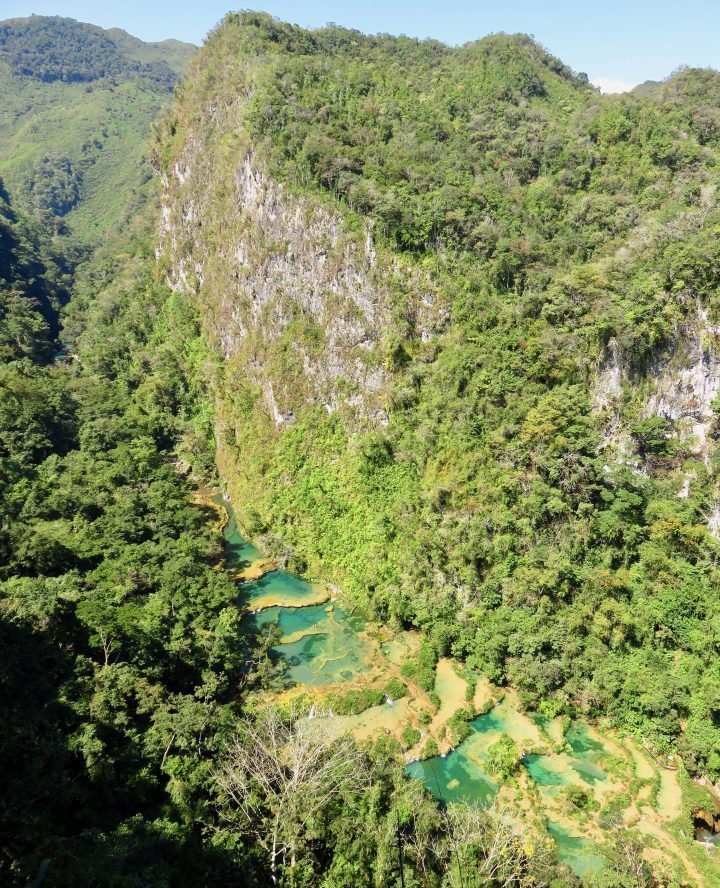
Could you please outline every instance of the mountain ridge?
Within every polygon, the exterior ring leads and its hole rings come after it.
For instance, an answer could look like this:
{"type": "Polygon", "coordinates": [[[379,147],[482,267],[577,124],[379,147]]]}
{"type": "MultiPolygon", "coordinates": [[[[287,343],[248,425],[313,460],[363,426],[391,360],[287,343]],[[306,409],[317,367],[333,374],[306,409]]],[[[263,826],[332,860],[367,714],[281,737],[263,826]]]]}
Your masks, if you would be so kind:
{"type": "Polygon", "coordinates": [[[81,24],[51,71],[36,64],[46,22],[16,56],[22,75],[0,60],[0,134],[12,133],[0,199],[0,396],[0,710],[3,720],[0,879],[20,888],[30,882],[191,887],[237,884],[325,888],[353,885],[532,885],[550,888],[703,888],[720,883],[717,850],[720,725],[720,518],[720,74],[700,69],[679,71],[648,95],[604,96],[526,35],[495,35],[457,47],[330,26],[310,32],[260,13],[229,13],[194,56],[173,94],[134,37],[94,35],[84,56],[81,24]]]}
{"type": "MultiPolygon", "coordinates": [[[[605,704],[616,713],[622,692],[605,666],[617,656],[602,639],[586,637],[598,658],[591,690],[579,688],[575,660],[540,627],[540,610],[558,607],[556,631],[595,599],[601,549],[618,581],[634,563],[637,596],[654,597],[640,542],[676,522],[688,521],[711,565],[716,542],[702,516],[717,494],[683,417],[692,405],[666,417],[647,393],[658,359],[680,373],[678,342],[698,302],[715,318],[711,268],[718,260],[708,221],[717,217],[715,108],[705,100],[720,82],[717,72],[682,70],[654,97],[601,97],[582,81],[525,67],[525,49],[509,65],[505,36],[454,50],[400,38],[367,39],[334,27],[309,34],[251,13],[229,17],[210,37],[154,151],[165,180],[165,258],[173,285],[198,298],[212,339],[223,336],[229,382],[217,381],[220,459],[249,527],[296,551],[297,563],[345,587],[384,618],[425,627],[442,652],[464,650],[496,678],[504,673],[529,693],[611,694],[605,704]],[[293,262],[342,269],[343,238],[360,248],[369,235],[376,255],[375,294],[393,319],[366,358],[384,366],[383,394],[390,420],[368,432],[348,408],[361,379],[340,372],[325,408],[314,367],[328,332],[346,313],[330,294],[343,288],[340,278],[303,287],[293,304],[293,262]],[[302,254],[277,231],[250,245],[244,233],[262,231],[268,206],[247,196],[254,176],[265,176],[270,190],[283,186],[291,217],[301,203],[331,208],[342,217],[339,256],[328,225],[302,254]],[[590,385],[611,347],[623,355],[625,387],[614,396],[630,451],[612,458],[596,450],[612,417],[592,408],[590,385]],[[450,319],[428,335],[416,328],[410,306],[434,290],[450,319]],[[608,529],[641,487],[642,516],[631,551],[608,529]],[[289,262],[274,295],[257,297],[253,274],[289,262]],[[404,67],[375,70],[369,62],[385,40],[404,67]],[[682,462],[687,461],[697,493],[682,501],[667,491],[684,486],[682,462]],[[248,311],[259,303],[274,321],[258,336],[248,311]],[[524,637],[543,637],[544,657],[530,656],[524,637]],[[421,555],[409,538],[408,520],[428,550],[421,555]],[[302,450],[305,440],[318,442],[318,459],[302,450]],[[328,52],[333,64],[315,62],[316,52],[328,52]],[[568,687],[552,686],[566,669],[568,687]],[[463,617],[449,629],[456,605],[463,617]]],[[[704,580],[698,590],[696,622],[710,605],[704,580]]],[[[645,657],[632,632],[622,643],[629,657],[645,657]]],[[[360,358],[349,340],[340,362],[360,358]]]]}
{"type": "Polygon", "coordinates": [[[85,249],[97,243],[135,205],[147,199],[152,175],[144,157],[150,126],[166,103],[194,48],[182,44],[145,44],[128,35],[115,43],[103,29],[62,18],[37,16],[0,22],[0,171],[18,206],[41,217],[56,233],[67,234],[85,249]]]}

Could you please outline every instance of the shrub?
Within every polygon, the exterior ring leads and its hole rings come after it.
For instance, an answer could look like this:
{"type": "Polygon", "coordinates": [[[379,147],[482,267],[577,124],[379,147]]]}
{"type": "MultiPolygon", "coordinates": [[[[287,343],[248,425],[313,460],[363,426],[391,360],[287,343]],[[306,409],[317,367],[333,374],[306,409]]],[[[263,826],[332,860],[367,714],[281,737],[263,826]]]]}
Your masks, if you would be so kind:
{"type": "Polygon", "coordinates": [[[372,689],[360,689],[358,690],[350,690],[345,695],[335,694],[329,695],[327,699],[328,706],[336,713],[342,715],[349,715],[358,714],[373,706],[379,705],[383,703],[385,699],[383,692],[372,689]]]}
{"type": "Polygon", "coordinates": [[[503,779],[505,779],[513,774],[517,768],[520,759],[517,746],[514,740],[508,734],[503,734],[499,740],[488,748],[490,766],[494,773],[503,779]]]}
{"type": "Polygon", "coordinates": [[[387,696],[394,700],[400,699],[406,696],[408,691],[407,687],[401,680],[396,677],[391,677],[385,685],[384,691],[387,696]]]}
{"type": "Polygon", "coordinates": [[[403,730],[401,735],[403,744],[407,749],[417,744],[421,737],[420,731],[407,724],[403,730]]]}
{"type": "Polygon", "coordinates": [[[426,759],[434,757],[439,755],[439,748],[435,740],[431,737],[426,740],[421,752],[421,758],[426,759]]]}

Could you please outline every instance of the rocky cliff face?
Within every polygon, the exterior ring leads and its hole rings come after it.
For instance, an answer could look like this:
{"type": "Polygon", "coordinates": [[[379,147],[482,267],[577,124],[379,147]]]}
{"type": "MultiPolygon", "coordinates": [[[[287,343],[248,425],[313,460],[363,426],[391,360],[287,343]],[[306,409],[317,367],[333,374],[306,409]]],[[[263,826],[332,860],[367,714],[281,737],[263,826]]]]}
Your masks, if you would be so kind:
{"type": "Polygon", "coordinates": [[[290,424],[306,406],[321,406],[329,413],[340,412],[350,427],[362,427],[387,421],[386,396],[392,370],[390,328],[427,340],[444,318],[429,282],[414,270],[401,268],[397,259],[379,264],[370,222],[350,222],[318,200],[292,194],[266,174],[254,152],[241,142],[218,157],[217,136],[240,124],[237,107],[226,113],[225,124],[214,119],[212,144],[198,129],[190,133],[173,165],[163,175],[163,204],[158,253],[166,262],[168,283],[175,289],[188,293],[202,304],[205,324],[227,363],[240,367],[261,392],[265,408],[278,428],[290,424]]]}
{"type": "Polygon", "coordinates": [[[711,442],[709,432],[714,415],[712,405],[720,391],[720,328],[709,320],[707,311],[699,306],[689,316],[672,345],[659,355],[644,376],[630,373],[615,339],[609,343],[603,360],[596,370],[593,386],[593,401],[597,412],[603,418],[605,429],[604,446],[613,446],[623,453],[628,449],[626,425],[623,421],[623,395],[632,387],[642,394],[642,403],[638,412],[640,417],[659,416],[671,421],[676,434],[683,436],[690,452],[708,461],[711,442]]]}
{"type": "Polygon", "coordinates": [[[695,315],[684,329],[682,338],[676,343],[671,354],[655,368],[653,391],[645,408],[645,415],[659,415],[674,422],[680,431],[692,436],[692,449],[707,459],[709,446],[708,433],[713,417],[712,405],[720,390],[720,328],[709,321],[707,311],[699,307],[695,315]]]}
{"type": "MultiPolygon", "coordinates": [[[[628,404],[639,419],[659,416],[672,422],[672,435],[681,440],[686,453],[705,464],[707,470],[712,471],[712,451],[714,442],[710,434],[715,420],[714,403],[720,392],[720,328],[711,322],[705,309],[700,305],[690,314],[672,345],[660,354],[644,376],[630,373],[615,339],[609,343],[603,360],[596,369],[592,387],[592,397],[596,413],[603,429],[602,447],[608,455],[608,461],[617,460],[632,463],[639,472],[646,472],[635,453],[629,432],[628,404]]],[[[705,518],[709,529],[716,538],[720,538],[720,490],[706,507],[705,518]]],[[[677,498],[686,499],[693,491],[699,475],[693,468],[679,472],[677,498]]]]}
{"type": "Polygon", "coordinates": [[[278,425],[289,422],[303,402],[320,404],[330,412],[337,410],[342,400],[362,418],[383,419],[382,392],[388,378],[379,349],[383,329],[388,320],[385,294],[371,280],[376,260],[369,229],[360,242],[343,237],[341,220],[322,207],[311,207],[306,200],[287,198],[283,186],[266,177],[249,152],[241,158],[234,173],[227,215],[211,220],[212,205],[198,179],[205,171],[197,156],[185,155],[182,166],[177,163],[166,185],[160,244],[169,261],[169,281],[172,287],[200,296],[206,283],[210,284],[202,298],[213,305],[208,317],[212,333],[226,361],[242,360],[250,378],[262,388],[268,410],[278,425]],[[206,238],[206,232],[224,232],[224,236],[206,238]]]}

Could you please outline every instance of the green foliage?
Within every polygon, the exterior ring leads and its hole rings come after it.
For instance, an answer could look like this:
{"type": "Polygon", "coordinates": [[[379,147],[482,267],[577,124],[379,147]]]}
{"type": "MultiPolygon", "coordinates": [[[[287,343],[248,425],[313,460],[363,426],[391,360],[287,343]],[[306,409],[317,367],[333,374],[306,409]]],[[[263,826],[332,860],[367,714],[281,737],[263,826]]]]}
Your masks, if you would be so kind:
{"type": "Polygon", "coordinates": [[[426,740],[421,752],[421,759],[424,760],[439,755],[439,749],[435,740],[431,737],[426,740]]]}
{"type": "Polygon", "coordinates": [[[327,698],[327,705],[336,713],[340,715],[345,715],[358,714],[373,706],[381,705],[386,699],[383,692],[377,690],[365,689],[353,689],[341,694],[330,694],[327,698]]]}
{"type": "Polygon", "coordinates": [[[396,677],[392,677],[388,681],[384,689],[384,693],[392,699],[397,700],[407,695],[408,691],[407,687],[401,680],[396,677]]]}
{"type": "Polygon", "coordinates": [[[525,36],[496,35],[454,50],[432,41],[364,35],[333,26],[311,33],[252,12],[231,15],[211,36],[189,88],[163,130],[156,154],[166,171],[184,152],[182,120],[207,131],[208,149],[233,137],[287,193],[341,214],[352,237],[360,217],[370,221],[378,265],[373,272],[393,317],[383,338],[382,359],[391,376],[387,389],[388,423],[374,428],[311,404],[297,410],[290,428],[268,426],[262,395],[247,396],[244,366],[230,369],[218,385],[223,421],[236,432],[223,454],[238,467],[259,526],[313,572],[331,579],[381,621],[420,630],[425,642],[418,658],[402,665],[402,676],[429,690],[437,656],[451,655],[498,683],[512,683],[528,706],[607,717],[661,749],[680,748],[696,770],[718,777],[714,659],[720,616],[717,599],[717,543],[706,527],[718,494],[712,474],[690,451],[682,422],[646,415],[649,394],[664,360],[680,367],[688,329],[717,314],[716,272],[720,258],[718,72],[688,69],[676,73],[658,88],[605,98],[525,36]],[[602,409],[597,369],[612,358],[622,371],[623,393],[602,409]],[[422,332],[415,320],[413,298],[427,291],[442,320],[422,332]],[[230,132],[203,110],[242,95],[230,132]],[[640,461],[613,450],[613,431],[628,432],[640,461]],[[690,462],[691,494],[677,498],[690,462]]]}
{"type": "MultiPolygon", "coordinates": [[[[5,732],[0,762],[7,779],[3,785],[1,867],[7,884],[27,884],[43,858],[51,858],[51,877],[60,883],[135,881],[159,883],[178,865],[188,886],[227,866],[199,842],[213,801],[209,767],[238,708],[237,685],[258,680],[247,670],[253,641],[242,637],[234,583],[213,568],[222,550],[212,515],[191,503],[192,486],[175,470],[176,443],[196,427],[197,419],[186,362],[174,348],[190,348],[198,333],[194,316],[163,286],[147,278],[147,243],[125,242],[122,279],[91,287],[92,301],[83,301],[79,284],[76,324],[75,359],[46,364],[57,319],[17,340],[12,313],[0,317],[4,348],[0,370],[0,634],[4,653],[0,669],[0,707],[5,732]]],[[[10,262],[3,266],[2,286],[29,305],[28,311],[58,311],[51,261],[4,202],[1,232],[10,262]]]]}
{"type": "MultiPolygon", "coordinates": [[[[3,361],[27,358],[37,363],[44,362],[51,356],[54,338],[59,328],[58,318],[60,307],[67,299],[70,276],[67,264],[49,245],[38,227],[15,211],[0,179],[0,307],[0,357],[3,361]]],[[[6,401],[6,409],[11,405],[6,401]]]]}
{"type": "MultiPolygon", "coordinates": [[[[717,544],[705,525],[718,495],[703,460],[686,460],[693,477],[689,496],[677,498],[688,447],[674,424],[642,413],[651,370],[682,341],[699,312],[718,314],[720,82],[717,72],[687,70],[632,96],[602,97],[525,35],[498,35],[453,50],[434,41],[365,36],[333,26],[311,33],[256,13],[232,14],[212,35],[174,113],[159,130],[156,160],[167,173],[189,132],[248,151],[290,193],[343,214],[340,237],[356,237],[374,222],[375,274],[392,316],[377,358],[389,373],[386,424],[369,429],[313,402],[280,431],[263,418],[260,388],[239,362],[222,366],[202,336],[196,308],[161,284],[147,236],[110,242],[71,277],[81,255],[70,243],[92,244],[153,198],[144,140],[184,51],[53,19],[0,25],[0,169],[16,200],[0,194],[0,608],[3,805],[0,869],[10,885],[27,885],[47,857],[57,884],[199,885],[269,882],[263,835],[217,816],[229,808],[212,776],[251,691],[272,679],[277,631],[253,638],[241,623],[233,583],[215,567],[222,549],[211,517],[190,502],[192,485],[182,471],[208,477],[217,443],[237,461],[252,495],[253,527],[392,626],[420,630],[420,652],[400,670],[441,705],[433,688],[438,657],[453,655],[549,714],[568,709],[610,718],[663,751],[678,750],[693,772],[719,777],[717,544]],[[612,354],[627,372],[623,396],[603,413],[589,381],[612,354]],[[603,448],[615,405],[642,459],[642,471],[603,448]],[[418,288],[438,310],[438,323],[422,330],[412,303],[418,288]],[[56,360],[58,312],[73,284],[63,335],[69,354],[56,360]],[[216,131],[216,109],[231,108],[231,131],[216,131]]],[[[292,821],[297,858],[278,874],[281,885],[391,884],[396,875],[397,832],[407,831],[409,884],[438,885],[454,875],[447,821],[401,774],[398,743],[381,736],[363,766],[373,769],[372,790],[339,792],[318,808],[305,830],[292,821]]],[[[329,331],[297,313],[267,371],[296,381],[295,340],[320,361],[329,331]]],[[[491,766],[504,778],[518,768],[518,749],[506,735],[491,748],[491,766]]],[[[483,880],[481,843],[462,848],[469,882],[483,880]]],[[[354,692],[334,702],[351,713],[381,700],[381,692],[354,692]]],[[[610,846],[610,878],[623,880],[631,845],[610,846]]],[[[460,708],[447,723],[453,745],[468,736],[470,712],[460,708]]],[[[211,248],[222,255],[234,230],[218,217],[211,248]]],[[[554,873],[527,868],[526,882],[549,883],[554,873]]],[[[226,152],[213,153],[222,185],[236,172],[221,168],[226,152]]],[[[406,747],[421,738],[408,727],[406,747]]]]}
{"type": "Polygon", "coordinates": [[[421,642],[418,658],[417,681],[422,689],[428,692],[434,690],[437,659],[437,655],[435,649],[427,639],[423,639],[421,642]]]}
{"type": "Polygon", "coordinates": [[[417,744],[421,738],[421,734],[420,731],[410,725],[406,725],[403,729],[402,734],[402,741],[405,748],[410,748],[417,744]]]}
{"type": "Polygon", "coordinates": [[[76,206],[80,199],[82,175],[75,167],[71,158],[66,156],[54,158],[44,157],[34,168],[32,177],[27,181],[27,186],[33,206],[39,210],[48,212],[57,217],[65,216],[76,206]]]}
{"type": "Polygon", "coordinates": [[[667,454],[672,446],[671,434],[672,430],[671,423],[663,417],[653,416],[640,420],[630,427],[630,433],[636,444],[640,455],[644,457],[650,455],[662,455],[667,454]]]}
{"type": "Polygon", "coordinates": [[[109,31],[63,18],[34,16],[0,23],[0,172],[19,207],[37,217],[48,231],[66,235],[73,245],[90,246],[140,212],[154,191],[146,145],[151,124],[171,96],[170,90],[187,64],[194,47],[176,43],[146,44],[119,30],[109,31]]]}
{"type": "Polygon", "coordinates": [[[400,671],[403,677],[413,681],[416,677],[418,672],[418,662],[414,659],[409,659],[402,662],[400,666],[400,671]]]}
{"type": "Polygon", "coordinates": [[[152,82],[169,89],[178,77],[164,59],[143,65],[120,50],[109,33],[96,26],[78,22],[70,18],[32,16],[28,18],[0,21],[0,59],[9,64],[13,74],[30,77],[46,82],[61,80],[65,82],[90,82],[104,78],[117,79],[132,75],[145,77],[152,82]]]}
{"type": "Polygon", "coordinates": [[[588,791],[581,787],[574,784],[565,787],[563,791],[564,796],[569,803],[575,808],[582,811],[592,804],[592,796],[588,791]]]}
{"type": "Polygon", "coordinates": [[[493,772],[503,780],[508,778],[517,770],[519,763],[519,755],[516,743],[509,735],[503,734],[498,741],[497,741],[488,748],[489,765],[493,772]]]}
{"type": "Polygon", "coordinates": [[[455,711],[451,717],[447,720],[447,727],[450,733],[450,739],[453,746],[457,746],[471,735],[470,728],[468,722],[470,715],[467,710],[461,708],[455,711]]]}

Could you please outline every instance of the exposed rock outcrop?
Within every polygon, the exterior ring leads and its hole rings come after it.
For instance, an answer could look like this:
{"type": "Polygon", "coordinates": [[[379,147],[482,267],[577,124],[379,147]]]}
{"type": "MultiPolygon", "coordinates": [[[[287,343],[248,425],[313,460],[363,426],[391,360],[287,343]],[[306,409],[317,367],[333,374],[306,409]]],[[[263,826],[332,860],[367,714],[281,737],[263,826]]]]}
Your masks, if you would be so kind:
{"type": "Polygon", "coordinates": [[[238,363],[261,392],[267,411],[278,427],[291,423],[299,410],[308,405],[320,405],[331,413],[341,409],[353,427],[386,422],[385,400],[393,363],[388,358],[388,330],[401,328],[427,342],[444,319],[429,279],[414,269],[400,267],[397,261],[378,263],[369,221],[353,226],[335,210],[305,196],[296,196],[266,174],[252,151],[243,146],[233,158],[220,160],[197,132],[186,140],[181,156],[164,175],[163,206],[158,255],[166,260],[168,283],[175,289],[190,293],[203,304],[203,318],[226,361],[238,363]],[[397,287],[405,289],[398,307],[397,287]]]}
{"type": "Polygon", "coordinates": [[[699,307],[690,317],[671,346],[659,356],[644,378],[629,373],[615,339],[609,343],[603,360],[597,368],[592,388],[592,400],[597,413],[602,417],[605,431],[603,447],[611,446],[624,452],[628,449],[627,432],[622,413],[623,388],[630,385],[648,392],[639,413],[641,417],[660,416],[672,421],[677,434],[685,435],[690,451],[707,459],[710,445],[709,433],[714,414],[711,406],[720,392],[720,327],[711,323],[705,310],[699,307]]]}
{"type": "Polygon", "coordinates": [[[713,416],[712,405],[720,390],[720,327],[711,323],[705,310],[699,307],[696,315],[686,326],[681,337],[677,341],[669,358],[659,364],[654,373],[654,390],[644,411],[644,415],[660,415],[678,424],[680,430],[691,434],[694,439],[691,449],[707,458],[708,448],[708,433],[713,416]]]}

